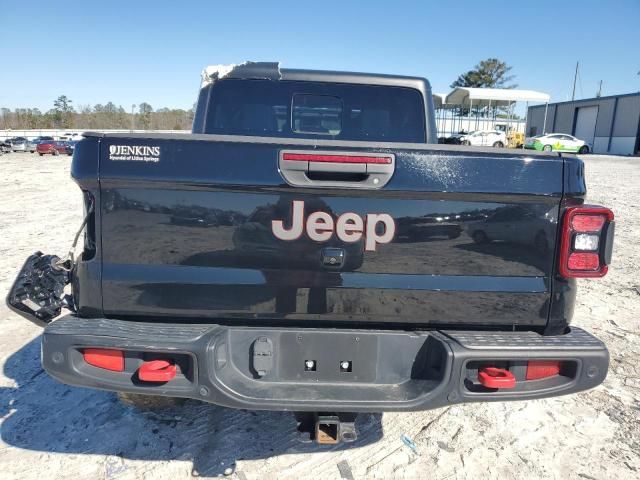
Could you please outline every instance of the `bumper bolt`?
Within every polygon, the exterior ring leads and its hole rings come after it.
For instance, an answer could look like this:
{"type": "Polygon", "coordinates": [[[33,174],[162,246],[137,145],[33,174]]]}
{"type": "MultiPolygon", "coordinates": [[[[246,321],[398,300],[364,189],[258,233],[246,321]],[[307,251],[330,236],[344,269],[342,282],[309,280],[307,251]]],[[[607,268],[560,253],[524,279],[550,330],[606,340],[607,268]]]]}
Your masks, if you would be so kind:
{"type": "Polygon", "coordinates": [[[64,355],[60,352],[54,352],[51,357],[53,362],[57,364],[58,364],[62,363],[64,359],[64,355]]]}
{"type": "Polygon", "coordinates": [[[203,386],[201,388],[200,386],[199,392],[201,396],[208,396],[209,394],[209,390],[207,387],[203,386]]]}

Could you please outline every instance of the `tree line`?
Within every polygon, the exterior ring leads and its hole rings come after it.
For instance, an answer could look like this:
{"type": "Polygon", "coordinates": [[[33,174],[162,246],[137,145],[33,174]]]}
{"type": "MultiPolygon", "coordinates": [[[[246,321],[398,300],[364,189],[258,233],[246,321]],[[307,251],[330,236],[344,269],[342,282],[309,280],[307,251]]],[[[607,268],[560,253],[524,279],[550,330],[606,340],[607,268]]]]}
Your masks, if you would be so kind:
{"type": "Polygon", "coordinates": [[[6,108],[0,108],[0,129],[79,129],[133,129],[156,130],[190,130],[194,113],[194,107],[188,110],[163,108],[155,109],[149,104],[144,102],[127,111],[120,105],[109,102],[105,104],[83,105],[74,108],[72,100],[65,95],[61,95],[53,103],[53,108],[43,113],[39,108],[17,108],[13,110],[6,108]]]}

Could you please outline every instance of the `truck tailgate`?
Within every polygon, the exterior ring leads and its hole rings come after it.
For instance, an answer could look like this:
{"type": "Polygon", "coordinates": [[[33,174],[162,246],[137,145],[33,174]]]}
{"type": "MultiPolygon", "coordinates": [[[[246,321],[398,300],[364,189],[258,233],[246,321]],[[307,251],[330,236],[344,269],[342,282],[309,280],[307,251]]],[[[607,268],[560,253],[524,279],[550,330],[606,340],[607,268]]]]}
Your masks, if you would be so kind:
{"type": "Polygon", "coordinates": [[[249,325],[269,321],[280,324],[360,324],[542,326],[547,321],[557,222],[563,182],[562,158],[547,156],[530,156],[517,151],[474,152],[468,149],[445,149],[431,145],[368,145],[364,143],[211,136],[108,136],[100,140],[98,229],[104,315],[114,317],[218,318],[249,325]],[[315,185],[291,186],[278,171],[283,151],[318,152],[391,156],[395,161],[391,179],[381,188],[352,188],[347,184],[360,178],[345,178],[345,184],[319,188],[315,185]],[[345,213],[356,214],[374,237],[385,239],[382,225],[368,229],[365,223],[387,213],[394,221],[392,238],[367,245],[366,235],[357,241],[343,242],[333,230],[328,240],[312,240],[307,229],[294,240],[282,239],[273,233],[274,221],[291,231],[295,205],[302,206],[305,222],[312,212],[325,212],[334,222],[345,213]],[[331,265],[331,255],[344,255],[331,265]]]}

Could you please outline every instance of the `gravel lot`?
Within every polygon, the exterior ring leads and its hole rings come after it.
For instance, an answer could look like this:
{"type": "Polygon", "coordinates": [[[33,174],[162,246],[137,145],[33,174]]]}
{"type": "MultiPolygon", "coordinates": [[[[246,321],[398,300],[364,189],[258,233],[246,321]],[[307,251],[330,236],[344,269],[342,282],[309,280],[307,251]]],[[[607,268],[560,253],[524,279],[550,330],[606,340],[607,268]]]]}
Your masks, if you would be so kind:
{"type": "MultiPolygon", "coordinates": [[[[606,383],[594,390],[573,396],[527,402],[465,405],[412,414],[364,415],[359,422],[360,440],[347,447],[331,448],[299,443],[291,414],[235,411],[192,402],[180,409],[147,414],[119,404],[112,393],[68,387],[51,380],[41,369],[39,358],[40,329],[10,312],[2,302],[0,401],[1,436],[0,449],[0,478],[140,478],[171,479],[195,476],[218,476],[233,467],[232,478],[419,478],[530,478],[623,479],[640,477],[640,262],[637,252],[640,235],[640,159],[592,156],[586,158],[590,202],[613,206],[617,219],[614,264],[605,280],[582,280],[573,321],[606,341],[611,353],[611,367],[606,383]],[[403,433],[416,440],[417,454],[404,445],[400,438],[403,433]]],[[[40,157],[27,153],[0,156],[0,293],[4,297],[26,256],[39,249],[64,254],[81,219],[80,194],[69,178],[70,157],[40,157]]]]}

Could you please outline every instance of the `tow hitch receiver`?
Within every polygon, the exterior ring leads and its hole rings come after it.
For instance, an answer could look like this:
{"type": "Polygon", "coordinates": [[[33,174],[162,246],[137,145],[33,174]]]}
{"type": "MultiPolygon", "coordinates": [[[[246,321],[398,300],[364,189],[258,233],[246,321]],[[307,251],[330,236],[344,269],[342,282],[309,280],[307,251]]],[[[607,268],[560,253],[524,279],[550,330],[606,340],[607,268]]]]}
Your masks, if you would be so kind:
{"type": "Polygon", "coordinates": [[[504,389],[514,388],[516,384],[515,376],[508,370],[503,368],[489,367],[483,367],[478,372],[478,380],[485,388],[504,389]]]}
{"type": "Polygon", "coordinates": [[[341,442],[354,442],[357,438],[357,432],[355,426],[356,413],[327,413],[299,412],[295,414],[298,424],[298,431],[302,434],[307,435],[308,440],[315,440],[318,444],[331,445],[337,444],[341,442]]]}

